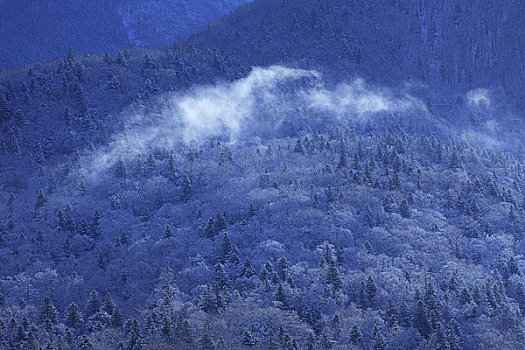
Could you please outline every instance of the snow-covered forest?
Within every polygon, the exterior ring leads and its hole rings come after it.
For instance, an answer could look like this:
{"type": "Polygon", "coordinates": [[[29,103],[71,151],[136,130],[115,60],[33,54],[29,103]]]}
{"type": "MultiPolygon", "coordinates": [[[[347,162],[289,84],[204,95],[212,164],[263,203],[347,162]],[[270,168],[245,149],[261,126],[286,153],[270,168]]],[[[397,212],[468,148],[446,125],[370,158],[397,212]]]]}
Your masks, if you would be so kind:
{"type": "Polygon", "coordinates": [[[518,2],[475,2],[470,7],[458,0],[435,3],[424,1],[256,0],[237,9],[202,32],[161,49],[136,48],[98,56],[64,51],[62,58],[0,73],[0,349],[46,350],[233,349],[295,350],[318,349],[431,350],[524,349],[525,344],[525,169],[522,85],[525,76],[521,16],[525,7],[518,2]]]}

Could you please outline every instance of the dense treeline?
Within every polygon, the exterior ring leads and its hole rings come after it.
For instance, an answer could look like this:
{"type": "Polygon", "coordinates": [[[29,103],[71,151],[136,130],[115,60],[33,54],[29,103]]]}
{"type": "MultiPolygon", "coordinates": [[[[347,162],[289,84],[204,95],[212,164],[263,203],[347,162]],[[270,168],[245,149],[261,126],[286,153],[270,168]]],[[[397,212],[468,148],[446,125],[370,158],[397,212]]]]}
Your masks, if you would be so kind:
{"type": "Polygon", "coordinates": [[[415,348],[450,349],[491,348],[505,342],[518,345],[523,334],[522,310],[525,305],[520,254],[525,210],[522,160],[496,150],[447,141],[410,130],[388,131],[357,125],[348,129],[305,132],[298,138],[274,139],[259,145],[236,144],[228,146],[218,140],[179,152],[159,152],[129,161],[120,160],[109,173],[96,181],[82,181],[78,162],[53,172],[43,167],[34,175],[32,187],[6,197],[2,235],[4,275],[15,270],[20,272],[2,281],[4,335],[7,349],[19,344],[31,348],[31,343],[68,349],[88,342],[97,348],[115,348],[120,341],[129,350],[149,343],[208,348],[220,347],[299,348],[415,348]]]}
{"type": "MultiPolygon", "coordinates": [[[[517,22],[508,6],[522,7],[516,3],[491,9],[446,2],[440,10],[426,2],[394,2],[377,7],[347,8],[360,3],[306,1],[301,9],[293,1],[279,2],[283,10],[262,18],[265,25],[258,29],[256,15],[248,29],[237,11],[190,43],[174,44],[162,50],[135,49],[101,57],[68,53],[61,59],[14,72],[1,73],[0,92],[0,347],[7,349],[255,349],[520,349],[524,341],[525,282],[524,277],[525,172],[523,155],[513,146],[504,151],[497,146],[521,132],[520,123],[483,102],[465,108],[465,91],[493,82],[481,72],[495,74],[513,86],[522,80],[516,64],[509,60],[510,73],[498,74],[503,63],[498,39],[518,45],[521,38],[500,36],[517,22]],[[128,152],[136,143],[110,148],[121,140],[134,140],[139,130],[132,119],[138,115],[161,128],[170,99],[199,85],[245,78],[252,64],[271,64],[281,61],[318,68],[327,73],[343,69],[340,79],[373,71],[400,83],[401,77],[388,73],[399,64],[407,78],[455,87],[441,96],[438,88],[422,88],[429,111],[391,111],[359,116],[349,113],[332,118],[304,107],[287,110],[280,131],[229,139],[226,135],[206,138],[194,143],[173,142],[138,153],[128,152]],[[415,56],[384,33],[379,20],[395,9],[419,20],[408,38],[420,38],[419,53],[415,56]],[[490,16],[507,13],[504,21],[484,20],[479,37],[494,35],[494,43],[473,44],[480,57],[457,50],[464,40],[452,34],[464,25],[466,34],[475,24],[476,10],[490,16]],[[319,42],[336,34],[355,15],[367,19],[373,31],[355,32],[352,37],[334,39],[325,51],[319,42]],[[296,12],[297,24],[281,33],[305,40],[270,39],[272,24],[286,25],[296,12]],[[508,130],[481,143],[464,136],[479,132],[508,130]],[[245,46],[223,29],[233,18],[239,25],[227,28],[245,33],[245,46]],[[310,55],[312,48],[280,48],[273,45],[289,43],[309,44],[324,55],[310,55]],[[382,44],[394,47],[392,57],[377,55],[382,44]],[[438,66],[455,72],[442,72],[443,80],[430,78],[438,66]],[[445,53],[466,55],[448,61],[432,55],[445,53]],[[305,31],[308,24],[320,35],[317,40],[305,31]],[[352,48],[333,55],[345,41],[352,48]],[[450,22],[452,8],[462,21],[450,22]],[[237,53],[224,42],[236,42],[237,53]],[[413,64],[418,57],[429,66],[413,64]],[[266,37],[266,44],[250,45],[266,37]],[[427,34],[434,25],[438,34],[427,34]],[[315,4],[315,16],[308,15],[315,4]]],[[[283,96],[312,82],[298,80],[276,84],[283,96]]],[[[275,1],[256,1],[239,11],[263,8],[275,1]]],[[[280,111],[264,104],[268,115],[280,111]]]]}

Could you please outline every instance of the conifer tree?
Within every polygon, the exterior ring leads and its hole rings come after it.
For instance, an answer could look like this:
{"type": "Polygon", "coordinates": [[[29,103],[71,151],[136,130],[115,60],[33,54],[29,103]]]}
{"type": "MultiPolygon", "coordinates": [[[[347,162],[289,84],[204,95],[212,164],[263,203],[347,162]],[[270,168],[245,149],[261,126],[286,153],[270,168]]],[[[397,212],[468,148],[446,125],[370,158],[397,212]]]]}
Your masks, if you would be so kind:
{"type": "Polygon", "coordinates": [[[81,326],[83,322],[83,318],[79,307],[74,303],[70,303],[66,309],[65,311],[66,317],[65,321],[64,322],[65,325],[71,328],[77,328],[81,326]]]}
{"type": "Polygon", "coordinates": [[[222,291],[228,288],[228,280],[226,276],[226,273],[222,264],[218,262],[215,266],[215,282],[218,289],[222,291]]]}
{"type": "Polygon", "coordinates": [[[208,330],[205,330],[204,334],[203,335],[199,341],[200,349],[205,350],[215,350],[215,345],[210,335],[208,330]]]}
{"type": "Polygon", "coordinates": [[[49,297],[44,297],[42,303],[42,305],[40,311],[40,321],[43,323],[49,322],[54,325],[58,323],[57,311],[53,304],[52,299],[49,297]]]}
{"type": "Polygon", "coordinates": [[[43,189],[39,189],[34,208],[35,214],[38,214],[40,210],[41,209],[45,206],[47,205],[48,201],[47,197],[44,192],[43,189]]]}
{"type": "Polygon", "coordinates": [[[355,345],[361,345],[363,340],[363,336],[357,324],[354,324],[351,330],[350,335],[350,341],[355,345]]]}
{"type": "Polygon", "coordinates": [[[95,314],[99,310],[100,306],[99,295],[97,291],[93,290],[90,294],[89,298],[86,305],[85,312],[86,317],[89,317],[95,314]]]}
{"type": "Polygon", "coordinates": [[[109,292],[105,294],[104,300],[102,304],[101,309],[102,311],[107,313],[108,315],[112,315],[115,307],[116,306],[109,292]]]}
{"type": "Polygon", "coordinates": [[[248,347],[250,348],[255,346],[257,344],[257,340],[256,339],[250,331],[246,330],[244,333],[243,338],[243,344],[248,347]]]}
{"type": "Polygon", "coordinates": [[[403,200],[401,203],[399,208],[400,214],[403,218],[409,218],[411,217],[410,208],[408,203],[407,200],[403,200]]]}
{"type": "Polygon", "coordinates": [[[366,294],[368,301],[372,306],[374,303],[377,292],[377,288],[373,279],[369,276],[366,283],[366,294]]]}
{"type": "Polygon", "coordinates": [[[111,323],[112,327],[117,328],[122,328],[123,324],[123,318],[122,313],[119,307],[117,306],[116,305],[113,311],[113,314],[111,318],[111,323]]]}
{"type": "Polygon", "coordinates": [[[298,139],[295,146],[293,151],[296,153],[304,154],[304,148],[302,143],[300,139],[298,139]]]}
{"type": "Polygon", "coordinates": [[[426,307],[420,299],[417,303],[416,309],[414,313],[413,323],[413,327],[418,330],[423,337],[428,338],[432,331],[431,325],[429,320],[428,313],[426,307]]]}
{"type": "Polygon", "coordinates": [[[377,326],[376,324],[374,327],[373,334],[374,344],[373,349],[376,350],[386,350],[386,344],[384,339],[382,335],[377,326]]]}
{"type": "Polygon", "coordinates": [[[168,223],[168,225],[166,225],[164,233],[164,238],[167,239],[171,238],[173,235],[171,231],[171,227],[168,223]]]}

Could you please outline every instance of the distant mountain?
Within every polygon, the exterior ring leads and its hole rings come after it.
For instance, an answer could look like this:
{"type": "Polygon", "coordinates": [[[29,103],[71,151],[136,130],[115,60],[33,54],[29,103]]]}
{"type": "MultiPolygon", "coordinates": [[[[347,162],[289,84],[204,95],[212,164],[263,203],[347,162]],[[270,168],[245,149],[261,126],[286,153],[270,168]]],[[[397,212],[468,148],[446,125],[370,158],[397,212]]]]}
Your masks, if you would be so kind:
{"type": "Polygon", "coordinates": [[[113,53],[119,50],[137,46],[161,47],[174,42],[203,29],[208,24],[248,0],[225,0],[217,1],[195,0],[167,0],[83,1],[79,0],[65,1],[48,0],[38,1],[27,1],[5,0],[0,3],[0,69],[13,68],[61,56],[70,48],[77,54],[85,52],[101,54],[108,52],[113,53]]]}
{"type": "Polygon", "coordinates": [[[471,1],[468,6],[463,2],[455,0],[441,2],[423,1],[378,1],[358,0],[354,1],[338,0],[329,1],[311,0],[257,0],[234,11],[189,40],[192,44],[203,47],[216,47],[226,52],[232,52],[247,65],[269,65],[277,63],[294,63],[302,67],[320,68],[336,77],[347,76],[358,76],[384,83],[398,83],[417,80],[448,92],[485,87],[494,89],[523,103],[523,85],[525,81],[525,39],[523,23],[525,12],[525,3],[517,1],[471,1]]]}

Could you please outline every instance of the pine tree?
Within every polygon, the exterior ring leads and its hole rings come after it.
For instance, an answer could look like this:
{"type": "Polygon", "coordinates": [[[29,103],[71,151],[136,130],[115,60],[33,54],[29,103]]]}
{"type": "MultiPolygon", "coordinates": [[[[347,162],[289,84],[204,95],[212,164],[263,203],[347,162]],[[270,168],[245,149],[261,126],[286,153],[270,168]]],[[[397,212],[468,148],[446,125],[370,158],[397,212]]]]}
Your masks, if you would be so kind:
{"type": "Polygon", "coordinates": [[[449,165],[449,169],[456,171],[462,168],[461,162],[457,154],[456,150],[454,150],[452,154],[451,159],[449,165]]]}
{"type": "Polygon", "coordinates": [[[39,189],[39,190],[35,204],[34,209],[36,215],[40,210],[42,208],[47,205],[48,201],[47,197],[44,192],[43,189],[39,189]]]}
{"type": "Polygon", "coordinates": [[[224,232],[223,238],[221,246],[221,250],[219,258],[220,263],[224,263],[229,260],[231,254],[233,250],[233,247],[231,243],[227,232],[224,232]]]}
{"type": "Polygon", "coordinates": [[[331,203],[335,201],[335,197],[331,186],[328,186],[326,189],[326,199],[328,203],[331,203]]]}
{"type": "Polygon", "coordinates": [[[446,339],[445,332],[444,328],[441,322],[438,322],[437,325],[435,332],[435,349],[438,350],[448,350],[450,349],[446,339]]]}
{"type": "Polygon", "coordinates": [[[162,301],[161,308],[162,316],[171,317],[173,316],[173,306],[176,301],[178,297],[180,292],[175,282],[175,278],[172,270],[169,265],[169,261],[165,261],[165,265],[161,271],[158,284],[154,291],[155,298],[162,301]]]}
{"type": "Polygon", "coordinates": [[[122,159],[123,158],[119,158],[115,166],[115,175],[118,179],[123,180],[125,180],[128,176],[126,165],[122,159]]]}
{"type": "Polygon", "coordinates": [[[369,276],[366,283],[366,294],[369,304],[372,305],[374,304],[376,295],[377,293],[377,288],[371,276],[369,276]]]}
{"type": "Polygon", "coordinates": [[[376,324],[374,327],[373,333],[374,345],[373,349],[376,350],[385,350],[386,348],[386,344],[384,339],[377,326],[376,324]]]}
{"type": "Polygon", "coordinates": [[[355,345],[361,345],[363,340],[363,336],[357,324],[354,324],[354,325],[351,330],[350,335],[350,341],[355,345]]]}
{"type": "Polygon", "coordinates": [[[165,316],[163,318],[161,331],[164,338],[165,339],[171,339],[175,334],[175,332],[172,326],[172,323],[169,317],[165,316]]]}
{"type": "Polygon", "coordinates": [[[173,235],[171,231],[171,227],[169,224],[167,225],[166,226],[164,234],[164,238],[167,239],[171,238],[173,235]]]}
{"type": "Polygon", "coordinates": [[[201,339],[199,341],[200,349],[205,350],[215,350],[215,345],[209,334],[208,330],[206,330],[203,335],[201,339]]]}
{"type": "Polygon", "coordinates": [[[226,218],[225,220],[225,215],[219,211],[218,211],[215,217],[214,225],[215,227],[215,232],[216,234],[226,229],[227,227],[226,218]]]}
{"type": "Polygon", "coordinates": [[[399,208],[400,214],[403,218],[409,218],[411,217],[410,208],[408,203],[407,200],[403,200],[401,203],[399,208]]]}
{"type": "Polygon", "coordinates": [[[215,296],[210,285],[211,284],[207,284],[205,289],[201,296],[201,308],[207,313],[215,313],[218,309],[216,297],[215,296]]]}
{"type": "Polygon", "coordinates": [[[279,283],[275,294],[275,300],[279,302],[284,306],[286,305],[286,297],[283,285],[281,284],[283,283],[279,283]]]}
{"type": "Polygon", "coordinates": [[[50,297],[44,297],[43,299],[41,308],[40,313],[40,321],[43,323],[49,322],[54,325],[58,323],[57,311],[56,310],[50,297]]]}
{"type": "Polygon", "coordinates": [[[279,344],[277,340],[274,332],[272,328],[270,328],[267,334],[266,341],[266,342],[268,345],[268,350],[279,350],[279,344]]]}
{"type": "Polygon", "coordinates": [[[337,169],[346,169],[348,165],[348,163],[345,149],[343,140],[341,140],[340,151],[340,155],[338,164],[337,169]]]}
{"type": "Polygon", "coordinates": [[[93,290],[90,294],[89,298],[86,305],[85,312],[86,317],[89,317],[95,314],[99,310],[100,306],[99,295],[97,291],[93,290]]]}
{"type": "Polygon", "coordinates": [[[99,211],[97,210],[96,209],[90,226],[90,236],[95,239],[98,239],[100,236],[100,224],[99,222],[101,217],[99,211]]]}
{"type": "Polygon", "coordinates": [[[416,307],[413,320],[413,327],[418,330],[420,334],[424,337],[428,339],[432,331],[431,325],[429,321],[428,313],[426,307],[423,302],[419,300],[416,307]]]}
{"type": "Polygon", "coordinates": [[[122,313],[119,307],[117,306],[116,305],[113,311],[113,314],[111,318],[111,323],[112,327],[117,328],[121,328],[123,325],[123,318],[122,313]]]}
{"type": "Polygon", "coordinates": [[[248,347],[252,347],[256,345],[257,343],[257,341],[253,334],[247,330],[244,332],[243,339],[243,344],[247,346],[248,347]]]}
{"type": "Polygon", "coordinates": [[[300,139],[298,139],[296,143],[295,147],[293,151],[296,153],[304,154],[304,148],[302,143],[300,139]]]}
{"type": "Polygon", "coordinates": [[[222,291],[222,290],[226,290],[228,287],[228,280],[223,266],[220,262],[215,265],[215,282],[218,289],[222,291]]]}
{"type": "Polygon", "coordinates": [[[115,307],[116,306],[110,294],[111,293],[106,293],[105,296],[103,303],[101,307],[101,310],[109,315],[112,315],[115,307]]]}
{"type": "Polygon", "coordinates": [[[11,192],[9,196],[8,202],[7,202],[9,214],[13,215],[14,213],[14,207],[15,197],[14,193],[11,192]]]}
{"type": "Polygon", "coordinates": [[[332,256],[328,262],[328,264],[326,276],[326,283],[331,286],[334,293],[341,289],[342,287],[342,283],[341,279],[339,275],[339,272],[335,263],[335,261],[332,256]]]}
{"type": "Polygon", "coordinates": [[[66,318],[64,322],[65,325],[71,328],[77,328],[81,326],[83,322],[83,318],[79,307],[74,303],[70,303],[66,309],[65,311],[66,315],[66,318]]]}
{"type": "Polygon", "coordinates": [[[207,225],[205,229],[205,237],[208,238],[212,239],[215,235],[216,234],[215,230],[215,226],[214,222],[213,217],[210,217],[208,221],[207,225]]]}
{"type": "Polygon", "coordinates": [[[191,197],[193,190],[193,186],[191,181],[188,175],[185,175],[185,176],[182,182],[182,193],[181,198],[183,202],[188,202],[191,198],[191,197]]]}
{"type": "Polygon", "coordinates": [[[97,261],[97,265],[99,269],[105,270],[106,266],[105,257],[104,259],[104,254],[101,252],[98,253],[97,261]]]}
{"type": "Polygon", "coordinates": [[[277,265],[277,271],[281,281],[287,281],[289,278],[289,270],[288,263],[286,257],[282,257],[278,260],[277,265]]]}

